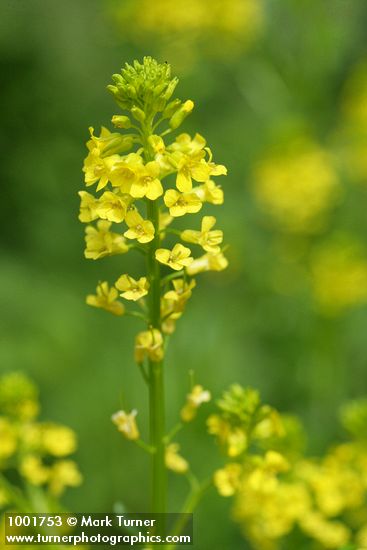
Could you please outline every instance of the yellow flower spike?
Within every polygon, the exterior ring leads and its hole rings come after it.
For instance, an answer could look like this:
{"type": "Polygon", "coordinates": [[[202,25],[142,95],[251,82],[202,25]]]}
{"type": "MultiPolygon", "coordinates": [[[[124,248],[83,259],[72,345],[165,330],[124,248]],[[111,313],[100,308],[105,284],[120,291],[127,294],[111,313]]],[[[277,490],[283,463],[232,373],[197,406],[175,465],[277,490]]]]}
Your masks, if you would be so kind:
{"type": "Polygon", "coordinates": [[[90,225],[86,227],[85,232],[86,249],[84,254],[86,258],[95,260],[107,256],[126,253],[129,249],[125,239],[122,235],[109,231],[112,223],[108,221],[100,220],[97,224],[97,228],[90,225]]]}
{"type": "Polygon", "coordinates": [[[172,250],[161,248],[156,250],[155,255],[156,260],[161,263],[168,266],[173,269],[178,271],[188,266],[192,263],[193,259],[191,256],[191,250],[179,243],[174,246],[172,250]]]}
{"type": "Polygon", "coordinates": [[[94,127],[89,128],[91,139],[87,143],[88,150],[92,153],[101,156],[111,155],[125,151],[131,148],[133,143],[131,136],[125,136],[119,133],[112,133],[106,128],[102,126],[100,136],[94,136],[94,127]]]}
{"type": "Polygon", "coordinates": [[[117,289],[113,287],[109,288],[108,282],[101,282],[97,287],[96,291],[96,295],[88,295],[86,299],[86,303],[91,306],[103,309],[110,312],[115,315],[120,316],[124,314],[125,310],[124,306],[121,302],[117,301],[118,295],[117,289]]]}
{"type": "Polygon", "coordinates": [[[88,223],[95,220],[99,217],[97,209],[99,202],[94,196],[89,193],[85,191],[79,191],[78,193],[81,199],[80,206],[79,220],[84,223],[88,223]]]}
{"type": "Polygon", "coordinates": [[[228,264],[228,261],[225,257],[222,252],[216,254],[208,253],[194,260],[186,269],[187,274],[191,276],[202,272],[211,271],[221,271],[227,268],[228,264]]]}
{"type": "Polygon", "coordinates": [[[120,296],[128,300],[136,301],[148,294],[149,287],[149,283],[146,277],[142,277],[138,280],[136,280],[130,276],[125,274],[119,278],[115,284],[115,287],[122,292],[120,296]]]}
{"type": "Polygon", "coordinates": [[[221,251],[219,246],[223,240],[223,231],[219,230],[215,230],[211,231],[216,222],[216,218],[213,216],[204,216],[202,220],[201,231],[188,230],[184,230],[181,234],[181,239],[186,242],[200,245],[205,251],[213,254],[217,254],[221,251]]]}
{"type": "Polygon", "coordinates": [[[119,155],[113,155],[102,159],[99,154],[94,151],[89,153],[84,161],[83,170],[85,174],[85,182],[86,186],[90,186],[98,182],[97,191],[101,190],[107,185],[110,180],[110,176],[113,165],[120,159],[119,155]]]}
{"type": "Polygon", "coordinates": [[[180,414],[181,418],[184,422],[189,422],[195,418],[198,409],[202,404],[210,401],[211,395],[209,391],[204,389],[201,385],[195,385],[187,396],[187,401],[182,409],[180,414]]]}
{"type": "Polygon", "coordinates": [[[78,487],[82,483],[83,479],[81,474],[78,469],[77,465],[74,461],[70,460],[60,460],[53,465],[50,472],[49,481],[49,489],[51,494],[57,497],[62,494],[66,487],[78,487]]]}
{"type": "Polygon", "coordinates": [[[155,232],[153,223],[149,220],[144,220],[136,209],[130,209],[126,215],[125,222],[129,228],[126,232],[125,230],[124,236],[129,239],[137,239],[141,243],[147,243],[153,240],[155,232]]]}
{"type": "Polygon", "coordinates": [[[242,466],[237,463],[230,463],[226,464],[224,468],[218,470],[214,473],[214,477],[213,481],[220,495],[226,497],[233,496],[237,491],[240,487],[240,480],[242,472],[242,466]]]}
{"type": "Polygon", "coordinates": [[[175,443],[171,443],[166,447],[165,456],[165,463],[167,468],[172,471],[179,474],[185,474],[189,469],[189,465],[188,461],[179,454],[180,446],[175,443]]]}
{"type": "Polygon", "coordinates": [[[41,448],[44,453],[57,457],[63,457],[68,455],[74,453],[77,447],[76,435],[71,429],[65,426],[50,423],[41,425],[41,448]]]}
{"type": "Polygon", "coordinates": [[[207,202],[214,205],[222,205],[224,201],[224,195],[223,191],[220,186],[216,185],[213,180],[209,180],[202,185],[194,188],[193,187],[192,192],[195,193],[202,202],[207,202]]]}
{"type": "Polygon", "coordinates": [[[0,439],[1,443],[0,448],[0,460],[9,458],[11,456],[15,453],[17,446],[17,440],[16,433],[11,423],[4,417],[0,417],[0,439]]]}
{"type": "Polygon", "coordinates": [[[164,197],[164,201],[165,205],[169,208],[170,215],[173,217],[180,217],[188,213],[192,214],[198,212],[202,207],[202,203],[198,197],[195,193],[180,193],[174,189],[170,189],[166,191],[164,197]]]}
{"type": "Polygon", "coordinates": [[[96,208],[97,213],[100,218],[107,220],[111,222],[118,223],[122,222],[125,218],[127,210],[127,204],[123,198],[119,196],[113,192],[107,191],[103,193],[98,202],[98,206],[96,208]]]}
{"type": "Polygon", "coordinates": [[[151,200],[156,200],[159,196],[163,195],[163,187],[158,177],[160,172],[159,163],[152,161],[139,169],[136,179],[133,181],[130,190],[131,197],[140,198],[146,197],[151,200]]]}
{"type": "Polygon", "coordinates": [[[39,456],[33,455],[28,455],[21,460],[19,470],[20,474],[31,484],[36,486],[45,484],[49,478],[50,473],[50,469],[48,467],[44,466],[39,456]]]}
{"type": "Polygon", "coordinates": [[[136,420],[137,410],[133,409],[130,413],[126,413],[125,411],[121,410],[113,414],[111,418],[113,423],[117,426],[118,430],[129,440],[135,440],[139,439],[140,435],[137,425],[136,420]]]}
{"type": "Polygon", "coordinates": [[[160,362],[163,358],[164,354],[163,345],[163,337],[161,332],[157,329],[150,329],[150,330],[141,332],[137,334],[135,342],[135,361],[139,364],[143,363],[144,359],[147,358],[154,362],[160,362]]]}

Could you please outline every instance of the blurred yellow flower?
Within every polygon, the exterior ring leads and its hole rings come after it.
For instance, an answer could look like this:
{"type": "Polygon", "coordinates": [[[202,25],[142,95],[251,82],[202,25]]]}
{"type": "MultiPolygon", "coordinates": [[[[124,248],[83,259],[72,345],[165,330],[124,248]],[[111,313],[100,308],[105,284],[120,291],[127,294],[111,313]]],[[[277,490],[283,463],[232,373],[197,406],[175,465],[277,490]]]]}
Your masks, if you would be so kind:
{"type": "Polygon", "coordinates": [[[316,252],[311,261],[311,279],[312,291],[317,305],[322,312],[328,315],[338,315],[348,308],[366,303],[367,299],[367,258],[364,257],[361,247],[357,243],[350,241],[341,239],[340,241],[325,245],[316,252]]]}
{"type": "Polygon", "coordinates": [[[139,299],[148,294],[149,287],[149,283],[146,277],[142,277],[138,280],[136,280],[130,276],[126,274],[124,274],[116,281],[115,285],[118,290],[123,292],[119,295],[126,299],[135,301],[139,299]]]}
{"type": "Polygon", "coordinates": [[[226,497],[233,496],[240,486],[240,480],[242,472],[242,466],[237,463],[227,463],[225,467],[216,471],[214,475],[214,483],[220,495],[226,497]]]}
{"type": "Polygon", "coordinates": [[[188,266],[192,263],[193,259],[191,256],[191,250],[179,243],[174,245],[172,250],[161,248],[156,250],[155,256],[157,261],[163,264],[168,266],[174,270],[178,271],[188,266]]]}
{"type": "Polygon", "coordinates": [[[88,223],[95,220],[99,217],[97,210],[97,205],[98,207],[99,201],[94,196],[89,193],[85,191],[79,191],[78,193],[81,199],[80,205],[80,209],[79,220],[84,223],[88,223]]]}
{"type": "Polygon", "coordinates": [[[184,422],[188,422],[192,420],[196,416],[197,410],[202,404],[210,401],[211,395],[209,391],[204,389],[201,385],[195,385],[187,396],[186,399],[186,403],[181,410],[180,414],[181,418],[184,422]]]}
{"type": "Polygon", "coordinates": [[[77,445],[76,436],[73,430],[68,427],[51,423],[47,423],[42,425],[41,433],[42,449],[46,453],[56,457],[63,457],[75,452],[77,445]]]}
{"type": "Polygon", "coordinates": [[[126,253],[129,249],[125,239],[122,235],[110,231],[112,223],[104,220],[97,221],[97,227],[88,225],[85,230],[85,234],[86,248],[84,254],[86,258],[95,260],[110,255],[126,253]]]}
{"type": "Polygon", "coordinates": [[[192,276],[202,272],[211,271],[221,271],[227,268],[228,264],[228,261],[225,257],[222,252],[217,253],[207,253],[200,257],[195,259],[186,269],[188,275],[192,276]]]}
{"type": "Polygon", "coordinates": [[[8,458],[13,455],[16,449],[17,445],[17,440],[16,433],[11,423],[4,417],[0,417],[0,460],[8,458]]]}
{"type": "Polygon", "coordinates": [[[96,295],[88,295],[86,299],[86,303],[91,306],[104,309],[118,316],[123,315],[125,310],[124,306],[121,302],[117,301],[118,297],[118,293],[117,289],[113,287],[109,288],[107,281],[99,283],[96,290],[96,295]]]}
{"type": "Polygon", "coordinates": [[[181,474],[186,473],[189,469],[189,464],[186,459],[182,457],[179,453],[180,447],[177,443],[171,443],[166,447],[165,456],[165,461],[166,467],[176,473],[181,474]]]}
{"type": "Polygon", "coordinates": [[[83,479],[77,465],[74,461],[70,460],[60,460],[53,465],[50,471],[49,480],[49,487],[51,494],[55,496],[59,496],[62,494],[66,487],[77,487],[82,483],[83,479]]]}
{"type": "Polygon", "coordinates": [[[21,474],[27,481],[33,485],[42,485],[48,481],[50,473],[50,469],[43,464],[39,456],[33,455],[28,455],[22,459],[20,465],[19,470],[21,474]]]}
{"type": "Polygon", "coordinates": [[[116,425],[118,429],[127,439],[132,440],[137,440],[140,436],[136,421],[137,410],[133,409],[130,413],[126,413],[125,411],[121,410],[117,412],[112,415],[112,422],[116,425]]]}
{"type": "Polygon", "coordinates": [[[259,202],[281,228],[286,231],[298,233],[312,233],[320,231],[324,225],[326,215],[336,203],[340,194],[340,187],[337,173],[334,167],[332,157],[324,150],[315,144],[305,143],[301,145],[297,144],[294,148],[282,154],[273,155],[265,159],[258,166],[254,174],[255,193],[259,202]]]}
{"type": "Polygon", "coordinates": [[[152,362],[158,362],[162,360],[164,355],[163,346],[163,337],[161,333],[158,329],[152,329],[150,330],[144,331],[137,334],[135,342],[135,359],[137,363],[141,364],[145,358],[149,358],[152,362]]]}

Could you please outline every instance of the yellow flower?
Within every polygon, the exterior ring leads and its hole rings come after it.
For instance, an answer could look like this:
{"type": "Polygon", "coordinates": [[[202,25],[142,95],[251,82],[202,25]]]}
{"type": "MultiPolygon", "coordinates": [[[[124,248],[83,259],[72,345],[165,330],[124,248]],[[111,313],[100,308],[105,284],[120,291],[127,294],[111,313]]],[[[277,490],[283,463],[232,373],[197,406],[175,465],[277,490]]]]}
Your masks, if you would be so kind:
{"type": "Polygon", "coordinates": [[[83,171],[85,174],[85,182],[88,187],[98,182],[97,191],[101,190],[107,185],[110,180],[111,171],[115,163],[120,159],[119,155],[114,155],[103,158],[95,151],[90,152],[84,161],[83,171]]]}
{"type": "Polygon", "coordinates": [[[160,362],[163,358],[164,353],[163,348],[163,337],[161,333],[158,329],[152,329],[150,330],[141,332],[136,336],[135,345],[135,361],[140,364],[147,358],[154,362],[160,362]]]}
{"type": "Polygon", "coordinates": [[[332,316],[338,314],[351,307],[366,303],[367,299],[367,261],[363,254],[362,248],[357,243],[346,240],[343,242],[337,242],[326,245],[317,252],[311,262],[312,288],[315,299],[322,312],[332,316]]]}
{"type": "Polygon", "coordinates": [[[163,297],[163,303],[162,301],[163,308],[162,317],[169,316],[174,319],[178,319],[181,315],[188,300],[192,294],[192,289],[196,287],[196,283],[193,279],[188,283],[183,279],[174,279],[172,282],[174,289],[166,292],[163,297]]]}
{"type": "Polygon", "coordinates": [[[177,189],[184,193],[190,192],[192,188],[192,180],[199,182],[205,182],[209,179],[210,175],[217,175],[226,174],[226,167],[205,161],[206,152],[208,151],[211,159],[211,154],[209,149],[205,149],[206,142],[204,138],[197,133],[192,141],[188,134],[181,134],[172,145],[166,149],[173,151],[171,158],[177,170],[176,185],[177,189]]]}
{"type": "Polygon", "coordinates": [[[174,472],[179,474],[183,474],[187,472],[189,468],[189,465],[186,459],[183,458],[179,453],[180,446],[175,443],[171,443],[166,447],[165,456],[165,463],[166,467],[174,472]]]}
{"type": "Polygon", "coordinates": [[[41,433],[42,449],[44,452],[56,457],[63,457],[75,452],[77,445],[75,432],[69,428],[65,426],[50,423],[42,425],[41,433]]]}
{"type": "Polygon", "coordinates": [[[119,278],[115,284],[116,288],[122,292],[121,296],[126,299],[135,301],[139,299],[148,294],[149,287],[149,283],[146,277],[141,277],[138,281],[134,279],[130,276],[125,274],[119,278]]]}
{"type": "Polygon", "coordinates": [[[9,372],[1,376],[0,381],[0,410],[6,415],[24,421],[31,420],[36,417],[39,411],[38,395],[38,391],[33,383],[27,376],[20,372],[9,372]]]}
{"type": "Polygon", "coordinates": [[[179,217],[189,213],[191,214],[196,213],[202,208],[202,203],[198,197],[195,193],[180,193],[173,189],[168,189],[164,196],[164,201],[165,205],[169,208],[170,215],[174,217],[179,217]]]}
{"type": "Polygon", "coordinates": [[[223,233],[221,230],[217,230],[211,231],[216,222],[216,218],[212,216],[204,216],[202,220],[201,231],[188,230],[184,230],[181,234],[181,239],[186,242],[198,244],[207,252],[214,254],[217,254],[221,251],[219,246],[222,242],[223,238],[223,233]]]}
{"type": "Polygon", "coordinates": [[[91,226],[87,226],[85,231],[86,235],[85,239],[86,243],[85,256],[86,258],[95,260],[106,256],[125,253],[130,249],[123,236],[113,232],[109,231],[112,223],[108,221],[100,220],[97,224],[97,228],[91,226]]]}
{"type": "Polygon", "coordinates": [[[131,186],[130,191],[131,197],[138,198],[146,197],[151,200],[154,200],[163,194],[163,186],[158,178],[160,170],[157,162],[153,161],[146,164],[146,165],[140,168],[131,186]]]}
{"type": "Polygon", "coordinates": [[[222,252],[214,254],[212,253],[208,253],[194,260],[186,269],[187,273],[191,276],[202,272],[211,271],[221,271],[227,268],[228,265],[228,261],[225,257],[222,252]]]}
{"type": "Polygon", "coordinates": [[[97,287],[96,291],[96,295],[88,295],[86,299],[86,303],[91,306],[104,309],[118,316],[123,315],[125,310],[124,306],[121,302],[117,302],[118,294],[117,288],[111,287],[110,289],[107,282],[101,282],[97,287]]]}
{"type": "Polygon", "coordinates": [[[155,254],[156,260],[163,264],[168,266],[177,271],[182,269],[190,265],[193,260],[191,256],[191,250],[179,243],[174,246],[172,250],[166,249],[161,248],[156,250],[155,254]]]}
{"type": "Polygon", "coordinates": [[[289,151],[282,156],[272,156],[264,161],[258,168],[255,177],[255,192],[259,201],[281,227],[287,231],[301,233],[311,233],[319,231],[324,225],[325,214],[334,206],[339,196],[339,180],[330,155],[316,144],[306,143],[297,146],[294,150],[289,151]]]}
{"type": "Polygon", "coordinates": [[[103,193],[98,202],[97,209],[98,216],[103,219],[113,222],[118,223],[122,222],[125,218],[128,204],[123,198],[119,196],[115,193],[110,191],[107,191],[103,193]]]}
{"type": "Polygon", "coordinates": [[[51,494],[57,496],[61,495],[66,487],[75,487],[79,486],[82,482],[82,476],[79,471],[77,465],[74,461],[70,460],[62,460],[55,463],[51,469],[49,483],[49,487],[51,494]]]}
{"type": "Polygon", "coordinates": [[[78,193],[81,199],[80,208],[79,220],[84,223],[84,222],[88,223],[98,218],[98,214],[97,209],[99,202],[94,196],[89,193],[85,191],[79,191],[78,193]]]}
{"type": "Polygon", "coordinates": [[[137,440],[140,436],[136,421],[137,410],[133,409],[130,413],[126,413],[125,411],[121,410],[117,412],[112,415],[112,422],[116,425],[118,429],[127,439],[132,440],[137,440]]]}
{"type": "Polygon", "coordinates": [[[100,136],[98,137],[94,135],[94,127],[89,127],[91,138],[87,143],[87,147],[90,152],[101,156],[110,155],[128,150],[132,146],[133,142],[131,136],[125,136],[119,133],[112,133],[106,128],[102,126],[100,136]]]}
{"type": "Polygon", "coordinates": [[[201,385],[195,385],[187,396],[187,401],[182,409],[180,414],[181,418],[184,422],[188,422],[192,420],[196,415],[197,409],[204,403],[209,402],[211,398],[211,394],[208,390],[204,390],[201,385]]]}
{"type": "Polygon", "coordinates": [[[233,496],[239,487],[240,485],[240,479],[242,472],[242,468],[240,464],[236,463],[230,463],[226,464],[224,468],[217,470],[214,474],[214,483],[220,495],[226,497],[233,496]]]}
{"type": "Polygon", "coordinates": [[[6,418],[0,417],[0,442],[1,440],[0,449],[0,459],[5,459],[13,455],[16,449],[17,445],[17,440],[15,431],[12,425],[6,418]]]}
{"type": "Polygon", "coordinates": [[[49,468],[45,467],[39,457],[35,455],[29,455],[22,459],[19,469],[20,473],[27,481],[33,485],[41,485],[45,483],[49,478],[50,472],[49,468]]]}
{"type": "Polygon", "coordinates": [[[129,194],[133,183],[135,180],[139,171],[143,166],[143,159],[138,153],[131,153],[130,154],[120,158],[114,164],[110,173],[110,179],[112,186],[119,187],[121,192],[129,194]]]}
{"type": "Polygon", "coordinates": [[[338,521],[329,521],[323,517],[320,512],[311,511],[304,515],[300,520],[300,525],[303,531],[307,534],[321,543],[325,549],[339,549],[348,543],[350,539],[350,531],[345,525],[338,521]]]}
{"type": "Polygon", "coordinates": [[[207,202],[215,205],[219,205],[223,204],[224,200],[224,195],[223,191],[220,186],[217,186],[213,180],[207,180],[203,185],[193,188],[191,191],[197,195],[201,202],[207,202]]]}
{"type": "Polygon", "coordinates": [[[152,241],[154,238],[154,234],[155,232],[153,223],[149,220],[144,220],[136,209],[132,209],[127,212],[126,216],[125,221],[129,228],[124,234],[125,237],[129,239],[137,239],[141,243],[146,243],[152,241]]]}
{"type": "Polygon", "coordinates": [[[247,435],[243,429],[239,427],[234,427],[228,422],[218,415],[211,415],[207,421],[208,431],[210,434],[217,435],[219,443],[224,447],[224,449],[228,456],[233,457],[239,456],[246,450],[248,443],[247,435]]]}

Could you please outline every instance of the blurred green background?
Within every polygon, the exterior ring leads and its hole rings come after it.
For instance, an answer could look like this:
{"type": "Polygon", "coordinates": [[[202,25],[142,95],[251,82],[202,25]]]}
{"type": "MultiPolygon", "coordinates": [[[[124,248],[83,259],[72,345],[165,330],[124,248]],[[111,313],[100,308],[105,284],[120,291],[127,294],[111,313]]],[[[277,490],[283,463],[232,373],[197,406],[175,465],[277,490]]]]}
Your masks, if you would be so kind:
{"type": "MultiPolygon", "coordinates": [[[[120,406],[139,408],[139,424],[146,435],[147,394],[133,361],[133,339],[139,325],[130,319],[117,319],[85,306],[85,294],[92,292],[98,279],[113,281],[124,269],[125,256],[94,262],[83,258],[83,228],[78,221],[78,190],[84,188],[81,170],[89,126],[108,125],[116,108],[105,87],[124,62],[150,54],[170,63],[180,79],[178,97],[194,99],[196,108],[182,130],[205,135],[217,162],[227,165],[230,174],[219,182],[225,190],[225,206],[214,212],[225,233],[230,267],[220,274],[204,274],[170,344],[167,362],[168,423],[173,426],[188,389],[188,369],[195,369],[196,380],[217,395],[233,381],[259,388],[265,401],[300,416],[307,427],[310,453],[317,453],[342,437],[336,416],[343,401],[366,394],[367,330],[367,218],[367,5],[365,0],[268,0],[122,1],[92,0],[0,0],[1,127],[1,238],[0,303],[2,323],[0,335],[0,371],[23,370],[39,384],[44,417],[72,426],[79,436],[78,460],[85,479],[82,487],[68,492],[65,501],[71,511],[110,511],[118,501],[134,512],[148,509],[148,466],[146,456],[119,436],[109,418],[120,406]]],[[[210,491],[197,514],[197,548],[247,548],[237,528],[229,519],[230,502],[210,491]]],[[[206,476],[219,464],[219,454],[203,428],[211,404],[181,439],[183,455],[189,457],[200,477],[206,476]]],[[[170,509],[178,510],[186,488],[184,479],[171,475],[170,509]]]]}

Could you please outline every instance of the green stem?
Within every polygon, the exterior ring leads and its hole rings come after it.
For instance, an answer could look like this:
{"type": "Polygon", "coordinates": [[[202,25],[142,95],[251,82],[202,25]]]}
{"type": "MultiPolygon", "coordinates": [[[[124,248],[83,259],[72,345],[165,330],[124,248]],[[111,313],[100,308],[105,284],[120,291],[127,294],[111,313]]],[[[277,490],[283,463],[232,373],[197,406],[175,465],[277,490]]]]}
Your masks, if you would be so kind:
{"type": "MultiPolygon", "coordinates": [[[[163,361],[157,362],[149,360],[149,399],[150,421],[150,445],[156,450],[152,455],[152,513],[164,513],[166,509],[166,485],[165,448],[164,438],[165,434],[164,380],[163,367],[163,361]]],[[[149,322],[150,328],[161,330],[161,283],[160,266],[155,257],[155,252],[160,246],[159,219],[159,207],[157,201],[147,200],[147,217],[153,223],[155,230],[155,236],[150,244],[147,257],[147,267],[150,286],[150,291],[148,297],[149,322]]],[[[152,122],[147,120],[144,129],[144,149],[146,161],[154,160],[147,140],[152,133],[152,122]]]]}

